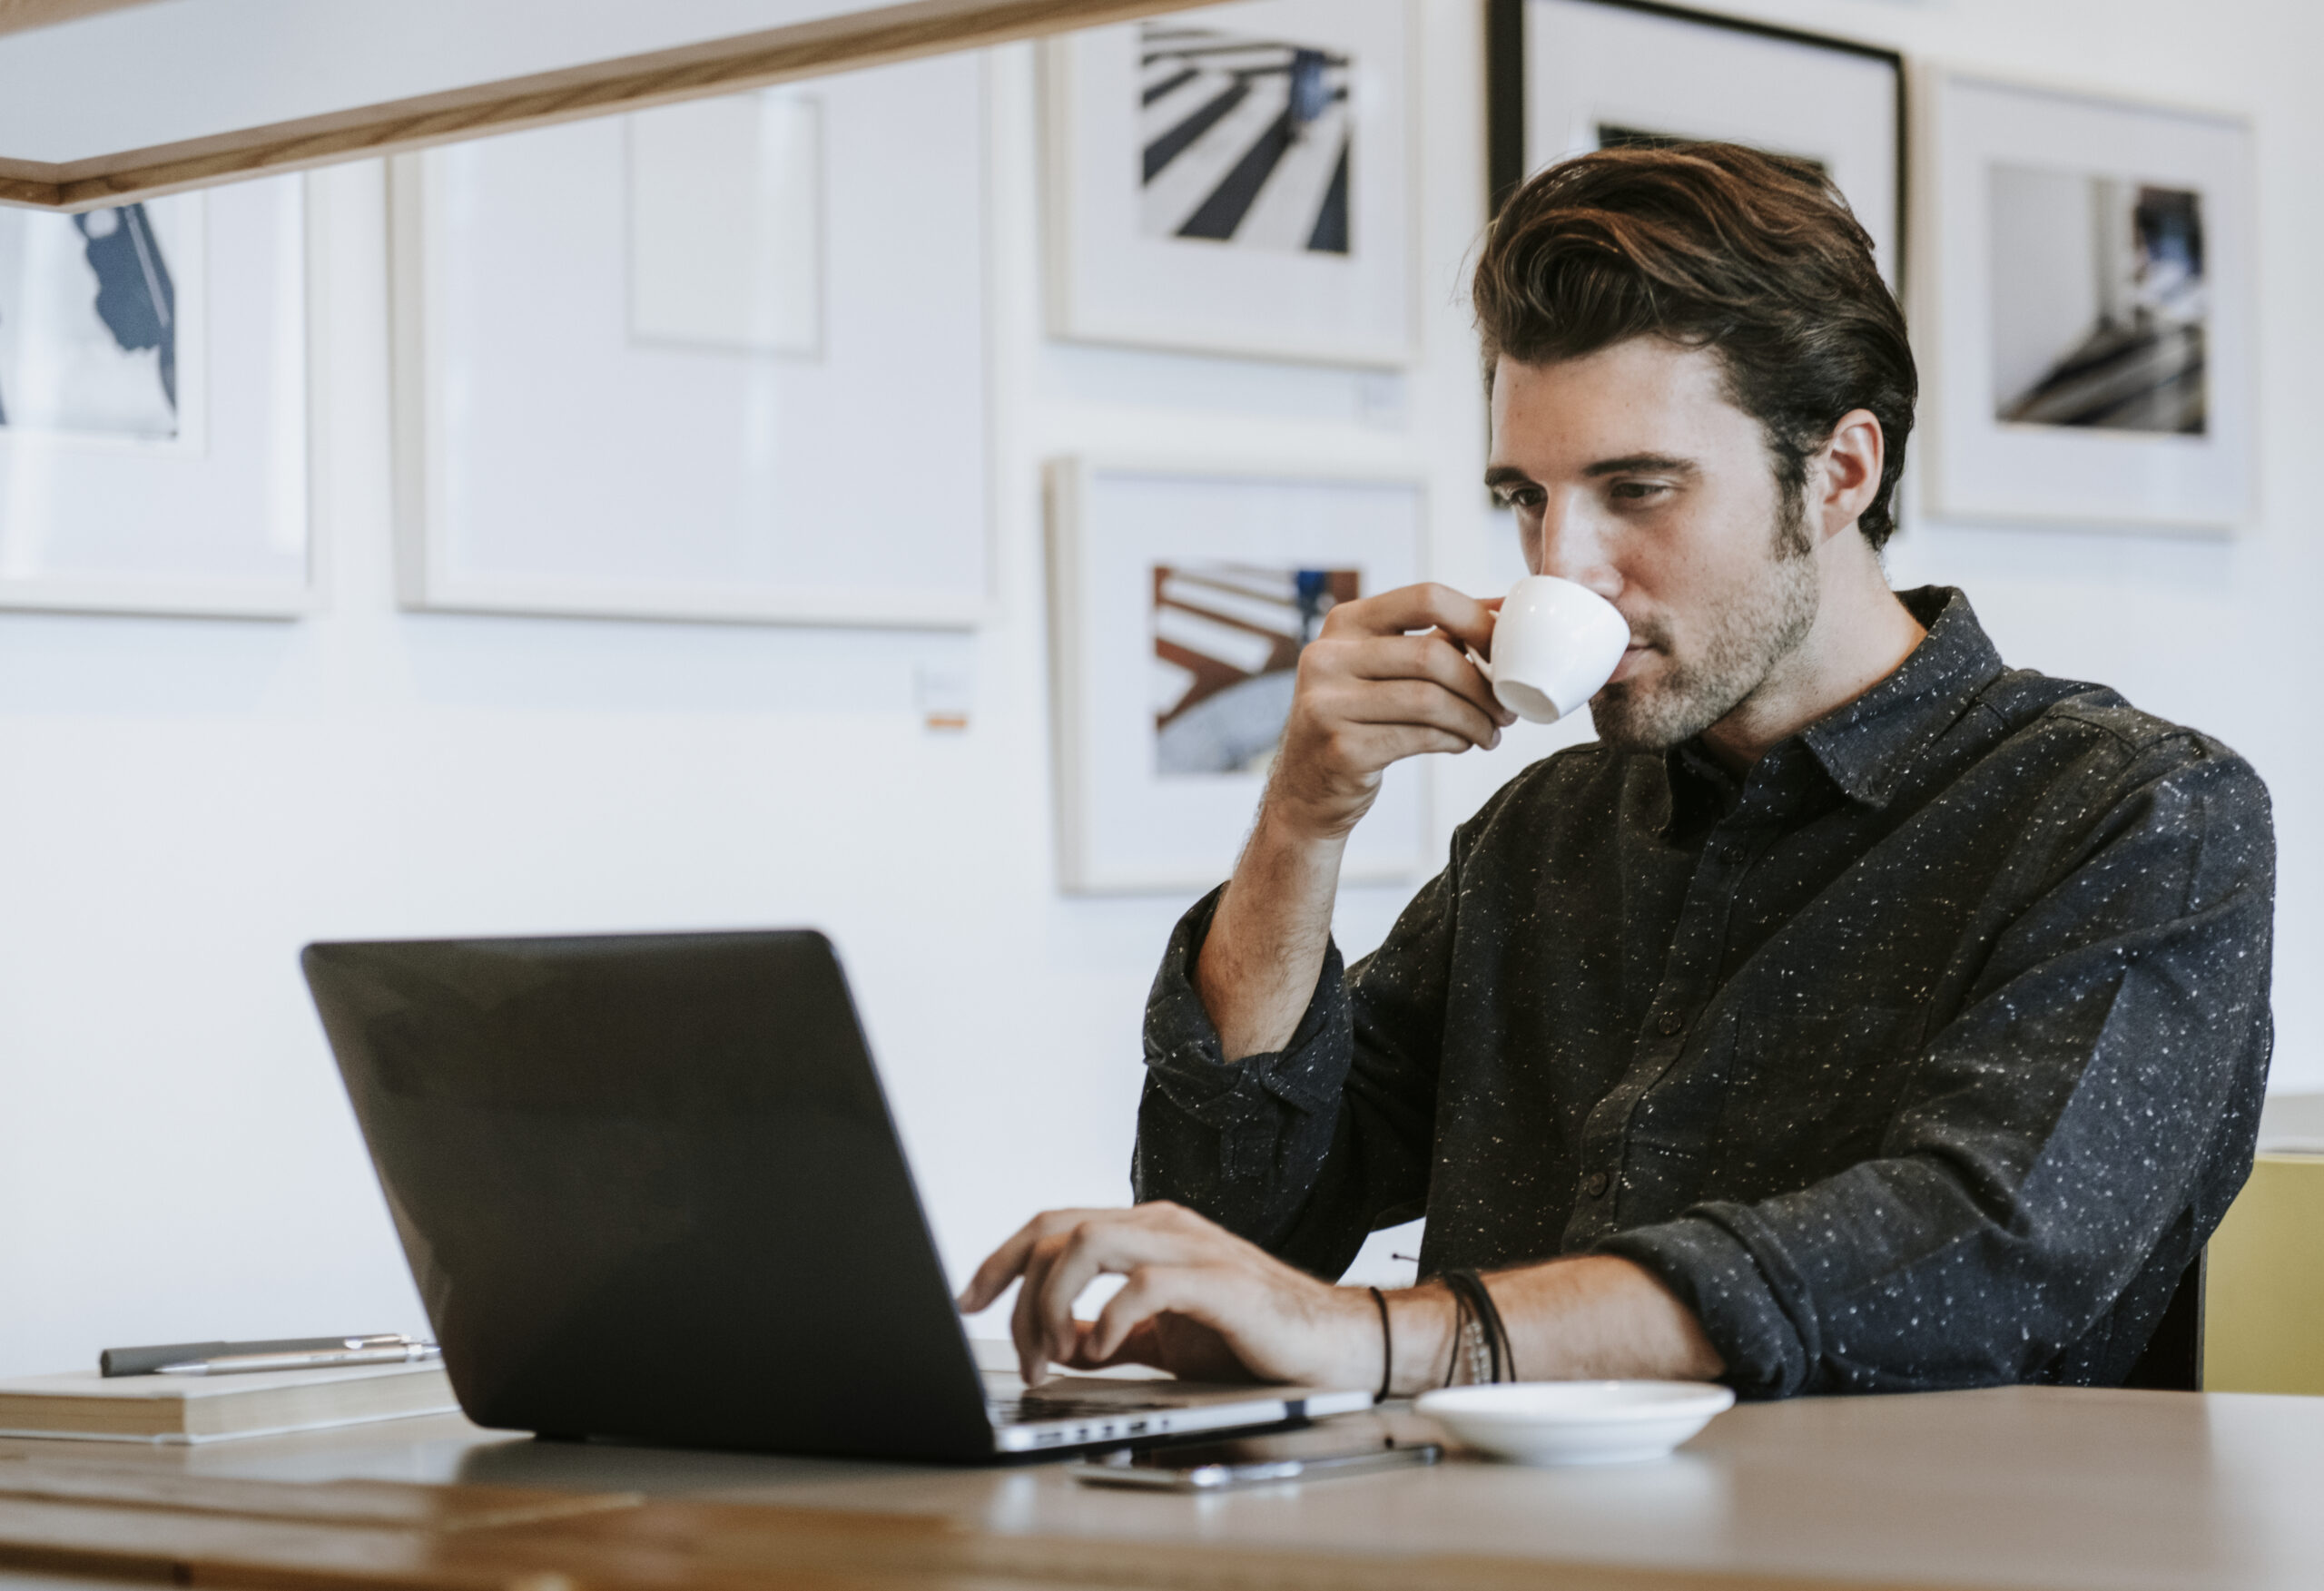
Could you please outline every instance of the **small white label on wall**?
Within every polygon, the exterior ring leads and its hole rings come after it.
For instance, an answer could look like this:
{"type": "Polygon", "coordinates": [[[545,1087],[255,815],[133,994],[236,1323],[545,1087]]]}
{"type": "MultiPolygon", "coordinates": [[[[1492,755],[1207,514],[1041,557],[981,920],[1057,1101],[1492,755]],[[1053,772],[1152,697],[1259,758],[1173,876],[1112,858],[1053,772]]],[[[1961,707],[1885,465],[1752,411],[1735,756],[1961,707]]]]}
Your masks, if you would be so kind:
{"type": "Polygon", "coordinates": [[[916,701],[924,729],[931,732],[963,733],[970,728],[975,693],[974,667],[967,662],[942,662],[924,661],[915,665],[916,701]]]}

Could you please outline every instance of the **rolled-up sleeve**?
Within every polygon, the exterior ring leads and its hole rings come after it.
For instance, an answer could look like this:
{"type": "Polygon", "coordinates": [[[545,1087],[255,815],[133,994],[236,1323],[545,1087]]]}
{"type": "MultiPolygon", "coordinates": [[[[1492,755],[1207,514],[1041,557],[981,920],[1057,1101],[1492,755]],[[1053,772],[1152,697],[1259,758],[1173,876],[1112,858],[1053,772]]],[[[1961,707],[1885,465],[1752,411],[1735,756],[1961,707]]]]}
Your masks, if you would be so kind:
{"type": "Polygon", "coordinates": [[[1217,1033],[1194,984],[1194,970],[1223,889],[1199,901],[1176,927],[1148,999],[1145,1040],[1148,1080],[1134,1173],[1140,1197],[1170,1196],[1196,1205],[1239,1206],[1236,1213],[1265,1233],[1284,1224],[1285,1212],[1265,1208],[1296,1191],[1296,1171],[1320,1163],[1353,1054],[1343,962],[1336,943],[1329,945],[1318,983],[1290,1042],[1282,1050],[1226,1061],[1217,1033]]]}
{"type": "Polygon", "coordinates": [[[1291,1042],[1281,1051],[1228,1060],[1195,985],[1194,971],[1222,889],[1204,899],[1177,925],[1148,999],[1145,1036],[1147,1074],[1131,1178],[1137,1199],[1174,1199],[1312,1272],[1334,1278],[1346,1269],[1374,1226],[1420,1213],[1427,1193],[1446,985],[1463,836],[1455,836],[1452,863],[1413,898],[1378,951],[1347,969],[1334,943],[1291,1042]]]}
{"type": "Polygon", "coordinates": [[[1798,1191],[1753,1203],[1706,1203],[1673,1220],[1611,1234],[1596,1246],[1647,1266],[1697,1315],[1745,1395],[1920,1390],[2034,1380],[2093,1339],[2135,1279],[2193,1257],[2246,1174],[2271,1037],[2268,1004],[2274,852],[2266,790],[2248,764],[2212,744],[2190,756],[2185,743],[2150,749],[2055,857],[2054,878],[2028,881],[2031,904],[1999,930],[1969,1001],[1912,1056],[1913,1077],[1876,1156],[1798,1191]]]}

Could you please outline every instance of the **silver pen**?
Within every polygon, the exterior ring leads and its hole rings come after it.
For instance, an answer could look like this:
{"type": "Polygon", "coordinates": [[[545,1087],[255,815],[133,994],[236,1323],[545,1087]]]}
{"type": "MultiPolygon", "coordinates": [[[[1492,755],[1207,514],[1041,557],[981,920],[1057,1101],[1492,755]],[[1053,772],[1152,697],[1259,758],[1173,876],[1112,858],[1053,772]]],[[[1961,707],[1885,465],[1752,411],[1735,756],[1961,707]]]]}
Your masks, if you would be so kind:
{"type": "Polygon", "coordinates": [[[409,1341],[396,1343],[302,1351],[230,1355],[162,1365],[152,1373],[178,1376],[201,1376],[431,1361],[440,1358],[441,1349],[433,1342],[409,1341]]]}

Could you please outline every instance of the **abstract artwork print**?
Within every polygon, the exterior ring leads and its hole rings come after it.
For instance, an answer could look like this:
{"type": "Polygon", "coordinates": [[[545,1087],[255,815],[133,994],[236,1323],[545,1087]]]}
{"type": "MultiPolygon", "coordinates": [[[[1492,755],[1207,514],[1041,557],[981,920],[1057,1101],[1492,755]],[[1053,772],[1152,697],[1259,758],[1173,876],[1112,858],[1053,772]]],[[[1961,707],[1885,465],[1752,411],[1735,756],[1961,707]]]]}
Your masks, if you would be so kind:
{"type": "Polygon", "coordinates": [[[1361,594],[1361,572],[1354,569],[1282,569],[1220,562],[1185,562],[1151,567],[1156,772],[1167,776],[1265,772],[1277,747],[1289,713],[1299,653],[1315,638],[1331,608],[1361,594]]]}
{"type": "Polygon", "coordinates": [[[136,203],[67,216],[0,211],[0,427],[166,440],[178,435],[178,307],[169,245],[153,209],[136,203]]]}
{"type": "MultiPolygon", "coordinates": [[[[1427,525],[1427,485],[1415,476],[1260,472],[1237,463],[1066,457],[1050,463],[1047,484],[1061,885],[1074,893],[1207,889],[1233,869],[1288,721],[1300,658],[1341,604],[1416,579],[1427,525]]],[[[1428,856],[1426,759],[1411,760],[1385,771],[1371,814],[1347,839],[1343,879],[1408,879],[1428,856]]]]}
{"type": "Polygon", "coordinates": [[[2208,431],[2207,290],[2202,196],[2196,191],[2117,177],[1997,164],[1989,172],[1993,260],[1994,417],[2005,423],[2200,436],[2208,431]]]}
{"type": "Polygon", "coordinates": [[[1345,255],[1351,253],[1350,193],[1353,130],[1350,103],[1351,58],[1342,52],[1167,22],[1141,24],[1138,83],[1143,230],[1149,236],[1208,241],[1271,250],[1345,255]]]}

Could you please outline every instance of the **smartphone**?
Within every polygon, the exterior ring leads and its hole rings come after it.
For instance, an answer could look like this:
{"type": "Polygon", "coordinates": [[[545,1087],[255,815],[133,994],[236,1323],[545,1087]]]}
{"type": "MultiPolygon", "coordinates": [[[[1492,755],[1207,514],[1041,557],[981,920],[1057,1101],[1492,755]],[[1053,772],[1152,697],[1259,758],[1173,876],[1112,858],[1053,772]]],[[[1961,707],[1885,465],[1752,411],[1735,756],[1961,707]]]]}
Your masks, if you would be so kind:
{"type": "Polygon", "coordinates": [[[1401,1442],[1374,1429],[1357,1434],[1324,1428],[1206,1443],[1120,1451],[1069,1465],[1068,1472],[1084,1483],[1166,1490],[1210,1492],[1245,1486],[1365,1473],[1403,1467],[1433,1465],[1442,1458],[1443,1446],[1433,1441],[1401,1442]]]}

